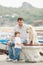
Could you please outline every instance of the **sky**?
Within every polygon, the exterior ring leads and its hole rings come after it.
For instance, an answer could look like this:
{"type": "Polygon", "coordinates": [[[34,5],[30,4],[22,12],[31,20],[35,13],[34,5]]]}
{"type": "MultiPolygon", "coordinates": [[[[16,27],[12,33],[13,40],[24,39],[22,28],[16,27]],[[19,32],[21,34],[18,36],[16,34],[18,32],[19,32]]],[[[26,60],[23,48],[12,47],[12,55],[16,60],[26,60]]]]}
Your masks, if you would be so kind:
{"type": "Polygon", "coordinates": [[[27,2],[31,4],[33,4],[31,5],[37,8],[43,8],[43,0],[0,0],[0,5],[8,7],[18,7],[22,6],[23,1],[24,2],[27,2]]]}

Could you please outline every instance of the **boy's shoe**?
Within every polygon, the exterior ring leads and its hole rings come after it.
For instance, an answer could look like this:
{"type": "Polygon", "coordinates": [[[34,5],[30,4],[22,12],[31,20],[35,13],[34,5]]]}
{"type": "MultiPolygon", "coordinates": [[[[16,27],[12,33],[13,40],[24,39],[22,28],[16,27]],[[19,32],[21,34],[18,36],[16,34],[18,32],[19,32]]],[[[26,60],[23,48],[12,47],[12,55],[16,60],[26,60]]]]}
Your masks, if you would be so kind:
{"type": "Polygon", "coordinates": [[[6,61],[8,62],[12,62],[13,60],[14,59],[7,58],[6,61]]]}
{"type": "Polygon", "coordinates": [[[13,60],[14,61],[11,61],[15,63],[19,61],[17,60],[13,60]]]}

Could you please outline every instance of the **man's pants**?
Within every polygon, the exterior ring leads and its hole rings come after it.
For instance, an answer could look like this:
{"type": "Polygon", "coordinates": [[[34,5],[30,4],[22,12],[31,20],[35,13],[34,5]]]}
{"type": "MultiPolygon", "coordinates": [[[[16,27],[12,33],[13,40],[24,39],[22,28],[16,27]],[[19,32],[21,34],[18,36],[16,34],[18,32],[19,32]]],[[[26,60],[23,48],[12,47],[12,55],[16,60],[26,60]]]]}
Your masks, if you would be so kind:
{"type": "Polygon", "coordinates": [[[14,44],[10,45],[8,49],[9,57],[10,58],[14,60],[17,60],[15,59],[19,60],[20,58],[20,53],[21,49],[19,48],[14,48],[15,53],[13,55],[13,47],[12,49],[13,45],[14,44]]]}

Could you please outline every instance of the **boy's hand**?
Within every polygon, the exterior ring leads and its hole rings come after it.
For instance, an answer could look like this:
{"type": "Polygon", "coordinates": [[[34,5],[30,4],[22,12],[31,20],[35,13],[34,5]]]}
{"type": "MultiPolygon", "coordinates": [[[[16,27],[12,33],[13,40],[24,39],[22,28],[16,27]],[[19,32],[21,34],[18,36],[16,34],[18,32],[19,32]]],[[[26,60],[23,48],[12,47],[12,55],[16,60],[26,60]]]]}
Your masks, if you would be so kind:
{"type": "Polygon", "coordinates": [[[23,46],[23,44],[21,44],[17,43],[18,46],[23,46]]]}

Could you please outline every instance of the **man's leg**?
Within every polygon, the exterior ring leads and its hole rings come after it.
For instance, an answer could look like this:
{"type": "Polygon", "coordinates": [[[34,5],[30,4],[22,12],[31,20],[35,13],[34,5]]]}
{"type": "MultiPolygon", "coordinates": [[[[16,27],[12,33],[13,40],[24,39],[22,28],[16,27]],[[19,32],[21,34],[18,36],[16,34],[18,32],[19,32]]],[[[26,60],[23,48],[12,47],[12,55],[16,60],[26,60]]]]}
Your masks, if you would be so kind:
{"type": "Polygon", "coordinates": [[[12,48],[14,45],[15,44],[11,44],[8,48],[8,50],[9,58],[13,59],[14,55],[13,57],[13,48],[12,48]]]}

